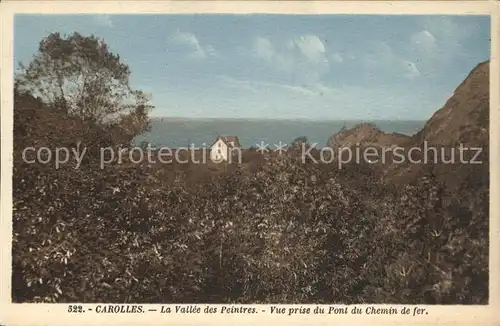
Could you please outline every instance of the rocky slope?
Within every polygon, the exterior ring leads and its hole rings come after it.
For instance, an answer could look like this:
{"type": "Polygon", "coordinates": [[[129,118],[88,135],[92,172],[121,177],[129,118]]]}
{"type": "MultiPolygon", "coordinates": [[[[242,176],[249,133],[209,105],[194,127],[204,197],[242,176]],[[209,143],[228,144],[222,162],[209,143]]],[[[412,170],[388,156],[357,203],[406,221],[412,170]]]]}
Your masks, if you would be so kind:
{"type": "Polygon", "coordinates": [[[421,131],[415,135],[414,140],[415,144],[420,144],[426,141],[430,144],[449,146],[456,146],[460,143],[472,146],[479,146],[488,145],[489,135],[489,60],[477,65],[469,74],[466,78],[455,90],[453,96],[449,98],[445,105],[432,116],[421,131]]]}
{"type": "MultiPolygon", "coordinates": [[[[395,176],[399,175],[403,178],[412,178],[420,176],[420,170],[430,170],[441,180],[450,185],[462,183],[469,184],[483,183],[487,188],[489,169],[488,159],[489,153],[489,62],[484,62],[477,65],[457,88],[442,108],[437,111],[428,121],[422,130],[414,136],[410,146],[423,149],[433,147],[437,149],[437,164],[411,164],[391,167],[395,176]],[[467,148],[475,147],[481,150],[469,150],[464,152],[464,161],[469,162],[465,164],[460,161],[460,154],[457,148],[461,145],[467,148]],[[450,160],[454,157],[453,164],[444,163],[444,159],[450,160]],[[469,164],[474,162],[484,162],[481,164],[469,164]],[[478,151],[478,156],[474,158],[478,151]],[[470,178],[470,182],[465,181],[470,178]]],[[[433,151],[428,151],[428,163],[435,160],[433,151]]],[[[421,154],[419,159],[426,159],[421,154]]]]}
{"type": "Polygon", "coordinates": [[[396,145],[402,146],[413,140],[409,136],[397,133],[386,133],[382,131],[373,123],[362,123],[352,128],[340,131],[329,138],[327,145],[332,148],[337,148],[357,146],[366,146],[389,147],[396,145]]]}

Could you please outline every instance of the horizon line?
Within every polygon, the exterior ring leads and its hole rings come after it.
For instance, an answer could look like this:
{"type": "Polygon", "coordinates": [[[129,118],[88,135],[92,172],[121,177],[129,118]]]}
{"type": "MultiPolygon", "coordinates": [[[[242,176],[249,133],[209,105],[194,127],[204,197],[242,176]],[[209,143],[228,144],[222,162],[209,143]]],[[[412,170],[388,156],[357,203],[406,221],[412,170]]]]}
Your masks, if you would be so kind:
{"type": "Polygon", "coordinates": [[[151,119],[164,119],[187,120],[256,120],[260,121],[265,120],[295,121],[315,121],[319,122],[342,121],[363,122],[386,121],[396,121],[415,122],[419,122],[426,121],[429,120],[424,118],[420,119],[400,119],[390,118],[382,119],[378,118],[372,119],[355,119],[351,118],[349,119],[341,118],[337,119],[331,118],[322,119],[318,118],[285,118],[255,117],[194,117],[172,116],[158,116],[150,116],[151,119]]]}

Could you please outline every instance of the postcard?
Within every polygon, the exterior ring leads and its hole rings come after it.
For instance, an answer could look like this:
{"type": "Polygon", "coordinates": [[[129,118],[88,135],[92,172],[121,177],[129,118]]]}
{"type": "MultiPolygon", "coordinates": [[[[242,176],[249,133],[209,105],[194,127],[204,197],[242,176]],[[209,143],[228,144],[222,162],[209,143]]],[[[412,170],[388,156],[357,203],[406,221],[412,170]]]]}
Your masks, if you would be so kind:
{"type": "Polygon", "coordinates": [[[450,2],[296,1],[8,1],[2,3],[1,76],[1,288],[0,325],[56,325],[319,324],[412,324],[495,325],[499,324],[499,185],[500,135],[495,121],[499,121],[499,4],[492,1],[450,2]]]}

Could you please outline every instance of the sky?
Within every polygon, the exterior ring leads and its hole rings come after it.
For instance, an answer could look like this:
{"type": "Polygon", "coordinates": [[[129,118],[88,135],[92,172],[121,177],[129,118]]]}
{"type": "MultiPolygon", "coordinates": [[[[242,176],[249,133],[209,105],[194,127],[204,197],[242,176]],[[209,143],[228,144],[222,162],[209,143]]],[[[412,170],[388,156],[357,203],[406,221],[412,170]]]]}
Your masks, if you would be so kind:
{"type": "Polygon", "coordinates": [[[92,34],[104,39],[111,51],[118,54],[131,70],[131,82],[134,87],[151,94],[154,106],[152,116],[176,117],[341,120],[426,120],[446,102],[455,89],[475,66],[490,57],[490,16],[388,15],[244,15],[188,14],[130,15],[21,15],[15,16],[14,29],[14,63],[28,63],[36,52],[40,41],[52,32],[92,34]]]}

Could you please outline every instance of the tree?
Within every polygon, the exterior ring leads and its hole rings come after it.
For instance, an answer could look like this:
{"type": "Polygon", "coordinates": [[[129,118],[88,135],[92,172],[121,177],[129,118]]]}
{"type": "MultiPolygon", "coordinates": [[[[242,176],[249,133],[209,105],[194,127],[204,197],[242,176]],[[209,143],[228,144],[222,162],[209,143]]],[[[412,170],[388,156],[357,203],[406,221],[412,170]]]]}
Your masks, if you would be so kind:
{"type": "Polygon", "coordinates": [[[302,145],[300,144],[304,144],[306,145],[308,144],[308,140],[306,136],[302,136],[295,138],[290,145],[290,147],[297,147],[302,145]]]}
{"type": "Polygon", "coordinates": [[[69,36],[63,37],[58,33],[52,33],[40,42],[38,51],[27,67],[20,63],[20,70],[15,77],[15,82],[21,90],[30,92],[33,96],[38,97],[48,106],[59,110],[63,110],[69,115],[77,116],[90,125],[120,125],[134,136],[148,130],[150,122],[148,116],[149,111],[153,108],[148,97],[143,91],[131,89],[130,80],[130,70],[128,66],[120,61],[119,55],[112,53],[105,42],[93,35],[89,36],[83,36],[76,32],[69,36]]]}

